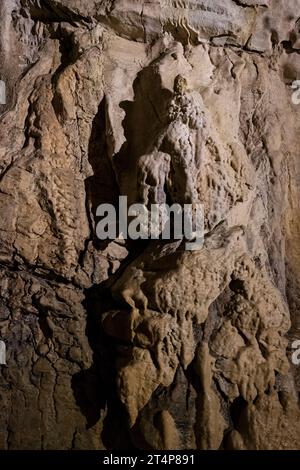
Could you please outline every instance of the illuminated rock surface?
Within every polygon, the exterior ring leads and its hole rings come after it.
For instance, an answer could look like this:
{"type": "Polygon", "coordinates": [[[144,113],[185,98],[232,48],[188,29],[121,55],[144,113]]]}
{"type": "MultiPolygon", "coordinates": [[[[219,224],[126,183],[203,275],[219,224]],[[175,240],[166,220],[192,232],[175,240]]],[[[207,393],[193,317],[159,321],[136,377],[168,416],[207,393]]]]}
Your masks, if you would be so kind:
{"type": "Polygon", "coordinates": [[[1,77],[7,88],[7,104],[0,107],[0,339],[6,343],[6,365],[0,365],[0,449],[300,449],[299,369],[291,363],[291,343],[300,337],[300,224],[299,209],[300,175],[300,105],[293,104],[291,83],[300,78],[299,35],[300,0],[154,0],[145,2],[136,0],[11,0],[0,3],[0,43],[1,77]],[[116,203],[119,195],[126,195],[130,203],[203,203],[205,211],[205,244],[201,251],[187,251],[177,242],[99,241],[96,236],[96,210],[100,203],[116,203]]]}

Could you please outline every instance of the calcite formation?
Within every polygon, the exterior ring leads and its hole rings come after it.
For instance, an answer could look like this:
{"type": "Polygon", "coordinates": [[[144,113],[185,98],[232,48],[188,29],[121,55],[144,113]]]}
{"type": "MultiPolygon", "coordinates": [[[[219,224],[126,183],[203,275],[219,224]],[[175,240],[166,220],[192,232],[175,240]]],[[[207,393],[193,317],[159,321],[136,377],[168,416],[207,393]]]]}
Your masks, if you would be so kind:
{"type": "Polygon", "coordinates": [[[6,364],[0,365],[0,449],[257,449],[300,449],[299,368],[291,360],[293,340],[300,339],[300,230],[299,213],[300,167],[299,159],[300,107],[293,98],[293,83],[300,78],[300,0],[8,0],[0,3],[0,77],[6,88],[6,104],[0,104],[0,339],[6,350],[6,364]],[[120,194],[130,203],[159,204],[204,204],[204,246],[189,252],[181,240],[99,240],[96,234],[98,206],[105,203],[117,205],[120,194]]]}

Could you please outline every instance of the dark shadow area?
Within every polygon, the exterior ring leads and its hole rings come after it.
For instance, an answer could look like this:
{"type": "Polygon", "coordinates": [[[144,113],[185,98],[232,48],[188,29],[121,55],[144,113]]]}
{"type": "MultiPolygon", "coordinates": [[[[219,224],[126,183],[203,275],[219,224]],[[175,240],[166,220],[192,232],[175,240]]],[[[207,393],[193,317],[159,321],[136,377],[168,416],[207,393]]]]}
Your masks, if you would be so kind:
{"type": "MultiPolygon", "coordinates": [[[[73,377],[72,382],[73,391],[76,401],[87,421],[87,428],[94,426],[100,419],[101,411],[105,410],[109,404],[115,388],[114,384],[115,370],[114,365],[116,356],[113,342],[104,333],[101,328],[101,316],[112,304],[109,287],[104,283],[103,285],[96,285],[85,291],[85,299],[83,303],[87,316],[86,335],[93,353],[93,363],[90,369],[81,371],[73,377]]],[[[104,97],[99,106],[98,111],[93,121],[89,145],[89,161],[94,174],[85,180],[86,198],[86,206],[92,236],[91,241],[96,249],[104,249],[111,241],[101,241],[96,236],[96,211],[98,206],[103,203],[110,203],[116,206],[118,195],[118,188],[112,166],[107,153],[106,136],[106,102],[104,97]]]]}
{"type": "Polygon", "coordinates": [[[86,291],[86,297],[83,305],[88,314],[87,318],[86,335],[93,353],[93,363],[89,370],[84,370],[73,376],[72,381],[72,386],[77,405],[79,406],[83,414],[87,420],[87,428],[94,426],[100,418],[101,410],[105,410],[112,385],[111,380],[113,369],[113,358],[111,349],[109,343],[103,334],[100,327],[101,307],[109,303],[106,298],[109,291],[98,286],[94,286],[86,291]]]}
{"type": "Polygon", "coordinates": [[[28,14],[27,11],[28,8],[31,17],[36,20],[38,20],[46,23],[59,22],[66,22],[76,27],[79,21],[87,24],[92,23],[92,18],[83,16],[76,12],[60,2],[53,2],[50,0],[43,0],[43,2],[30,1],[26,0],[21,0],[21,12],[26,18],[28,14]]]}
{"type": "MultiPolygon", "coordinates": [[[[125,111],[125,117],[122,123],[124,131],[125,141],[120,150],[119,154],[115,156],[114,161],[116,171],[120,178],[119,182],[120,186],[121,194],[134,194],[134,185],[138,178],[137,170],[139,158],[152,152],[157,146],[160,139],[168,124],[168,110],[173,94],[168,90],[162,87],[161,79],[154,62],[150,65],[139,72],[133,84],[134,96],[134,101],[124,101],[120,103],[120,107],[125,111]]],[[[137,199],[133,202],[139,202],[137,199]]]]}
{"type": "MultiPolygon", "coordinates": [[[[96,238],[96,211],[99,204],[110,203],[117,209],[119,194],[127,195],[135,184],[137,162],[140,157],[152,151],[155,147],[167,123],[167,112],[172,93],[162,89],[160,78],[154,67],[150,66],[140,72],[134,83],[134,102],[124,101],[120,106],[125,112],[123,123],[125,141],[119,153],[114,156],[114,163],[110,160],[107,147],[107,131],[106,124],[107,106],[105,97],[101,102],[93,122],[89,146],[89,162],[93,170],[93,175],[86,179],[86,202],[92,236],[91,240],[95,248],[102,250],[109,242],[101,241],[96,238]],[[153,102],[158,104],[158,108],[154,107],[153,102]],[[118,182],[114,175],[118,174],[118,182]]],[[[87,316],[86,335],[93,353],[93,363],[90,369],[80,372],[73,377],[72,384],[76,401],[87,420],[87,426],[91,427],[99,420],[102,410],[107,410],[103,425],[102,440],[107,449],[127,450],[136,448],[132,440],[127,412],[118,395],[116,386],[117,362],[120,358],[129,355],[132,345],[105,335],[102,326],[103,315],[110,310],[123,310],[125,305],[120,305],[111,295],[111,287],[131,262],[144,252],[150,242],[148,240],[134,241],[127,240],[126,245],[129,253],[116,273],[109,277],[107,281],[99,285],[95,285],[85,291],[85,299],[83,303],[87,316]]]]}
{"type": "Polygon", "coordinates": [[[106,101],[104,97],[99,106],[98,111],[93,121],[91,135],[89,143],[89,162],[93,170],[93,175],[87,178],[85,182],[87,214],[88,214],[91,232],[93,235],[93,243],[96,248],[105,248],[109,241],[100,241],[96,236],[96,210],[100,204],[108,203],[117,206],[119,191],[118,186],[113,168],[107,152],[106,133],[106,101]]]}
{"type": "Polygon", "coordinates": [[[83,304],[87,312],[87,323],[86,334],[88,338],[90,346],[93,352],[93,364],[90,369],[82,371],[74,376],[72,381],[72,385],[77,404],[86,418],[88,428],[96,424],[100,418],[101,409],[107,412],[104,422],[102,436],[103,443],[107,449],[117,449],[124,450],[134,448],[131,442],[128,423],[128,415],[117,394],[115,382],[116,376],[116,363],[118,356],[119,349],[129,346],[122,344],[116,340],[106,335],[101,328],[101,320],[102,316],[106,311],[116,308],[116,302],[112,298],[107,283],[100,285],[96,285],[86,291],[86,297],[83,304]]]}
{"type": "Polygon", "coordinates": [[[77,405],[80,407],[81,411],[86,418],[87,422],[86,428],[88,429],[94,426],[99,421],[101,410],[105,410],[106,400],[105,391],[102,386],[101,382],[99,378],[98,369],[94,362],[90,369],[82,371],[72,377],[72,387],[77,405]]]}
{"type": "Polygon", "coordinates": [[[230,407],[230,414],[234,428],[239,429],[240,425],[241,416],[243,412],[246,408],[247,406],[247,402],[240,396],[239,395],[232,403],[230,407]]]}

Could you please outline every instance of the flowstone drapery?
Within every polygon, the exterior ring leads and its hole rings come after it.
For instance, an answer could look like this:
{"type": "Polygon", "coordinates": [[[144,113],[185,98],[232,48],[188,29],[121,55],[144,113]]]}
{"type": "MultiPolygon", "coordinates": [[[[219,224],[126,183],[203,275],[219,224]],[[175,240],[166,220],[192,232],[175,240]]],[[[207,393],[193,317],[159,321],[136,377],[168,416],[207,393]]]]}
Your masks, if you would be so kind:
{"type": "Polygon", "coordinates": [[[5,84],[5,103],[0,105],[0,336],[5,345],[6,365],[0,365],[0,449],[298,449],[300,436],[299,369],[291,360],[293,340],[299,339],[300,232],[299,217],[300,170],[298,161],[300,108],[292,99],[294,81],[300,78],[298,0],[239,0],[156,1],[13,0],[0,3],[0,78],[5,84]],[[128,197],[128,203],[204,204],[205,241],[202,250],[186,251],[184,242],[173,240],[98,240],[96,208],[103,203],[118,204],[118,195],[128,197]]]}

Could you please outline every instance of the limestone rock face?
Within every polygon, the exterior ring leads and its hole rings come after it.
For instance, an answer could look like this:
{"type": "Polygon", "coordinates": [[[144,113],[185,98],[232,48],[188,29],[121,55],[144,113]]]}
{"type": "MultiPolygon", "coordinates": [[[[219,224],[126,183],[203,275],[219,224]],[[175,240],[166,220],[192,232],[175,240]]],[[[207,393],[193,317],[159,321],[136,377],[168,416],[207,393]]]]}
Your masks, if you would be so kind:
{"type": "Polygon", "coordinates": [[[0,338],[6,349],[6,364],[0,365],[0,449],[300,449],[299,368],[291,359],[293,342],[300,339],[300,232],[299,213],[300,179],[300,109],[293,83],[300,78],[300,0],[115,0],[8,0],[0,4],[0,76],[7,95],[0,107],[0,338]],[[105,202],[117,206],[119,195],[127,196],[129,204],[204,204],[204,245],[200,250],[188,251],[180,240],[125,240],[121,237],[101,242],[97,236],[97,208],[105,202]]]}

